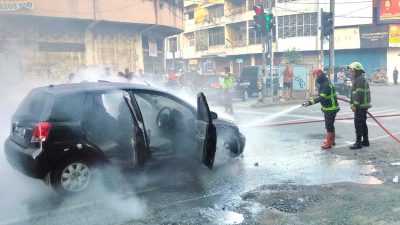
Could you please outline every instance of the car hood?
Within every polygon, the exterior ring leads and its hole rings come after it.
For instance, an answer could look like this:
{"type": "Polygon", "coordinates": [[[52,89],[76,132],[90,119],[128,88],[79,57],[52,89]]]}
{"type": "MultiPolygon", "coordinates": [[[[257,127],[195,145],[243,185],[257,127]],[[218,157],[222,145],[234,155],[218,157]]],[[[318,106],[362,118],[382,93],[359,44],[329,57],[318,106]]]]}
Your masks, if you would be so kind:
{"type": "Polygon", "coordinates": [[[216,124],[224,124],[229,125],[234,127],[238,127],[237,126],[233,120],[231,120],[223,118],[219,118],[212,121],[216,124]]]}

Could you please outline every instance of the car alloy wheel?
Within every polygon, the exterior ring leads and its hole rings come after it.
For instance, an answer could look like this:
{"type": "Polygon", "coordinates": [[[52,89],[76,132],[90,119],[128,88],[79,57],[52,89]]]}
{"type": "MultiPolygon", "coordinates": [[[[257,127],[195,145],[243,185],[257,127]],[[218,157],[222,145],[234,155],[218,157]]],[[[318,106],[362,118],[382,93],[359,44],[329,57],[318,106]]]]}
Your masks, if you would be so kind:
{"type": "Polygon", "coordinates": [[[78,192],[83,190],[87,187],[91,180],[91,172],[89,168],[85,163],[79,162],[75,162],[66,166],[63,170],[61,174],[61,180],[60,180],[62,188],[69,192],[78,192]]]}

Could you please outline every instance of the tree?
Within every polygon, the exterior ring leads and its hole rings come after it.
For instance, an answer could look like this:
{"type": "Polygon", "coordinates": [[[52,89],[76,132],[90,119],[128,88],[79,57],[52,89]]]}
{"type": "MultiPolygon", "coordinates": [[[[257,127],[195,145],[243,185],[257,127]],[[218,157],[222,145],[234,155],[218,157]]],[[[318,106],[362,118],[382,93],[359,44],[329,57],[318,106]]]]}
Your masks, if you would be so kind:
{"type": "Polygon", "coordinates": [[[292,50],[287,49],[289,50],[285,51],[284,56],[287,59],[288,63],[293,64],[300,64],[302,61],[302,55],[300,51],[294,47],[293,48],[292,50]]]}

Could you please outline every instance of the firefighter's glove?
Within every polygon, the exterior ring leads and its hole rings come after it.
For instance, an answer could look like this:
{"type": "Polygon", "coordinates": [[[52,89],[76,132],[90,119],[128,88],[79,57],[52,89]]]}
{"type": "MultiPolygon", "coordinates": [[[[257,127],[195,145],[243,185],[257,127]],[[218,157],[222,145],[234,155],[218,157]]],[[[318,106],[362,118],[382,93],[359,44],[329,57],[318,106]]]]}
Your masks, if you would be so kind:
{"type": "Polygon", "coordinates": [[[308,101],[303,103],[302,102],[302,107],[306,107],[311,105],[308,101]]]}

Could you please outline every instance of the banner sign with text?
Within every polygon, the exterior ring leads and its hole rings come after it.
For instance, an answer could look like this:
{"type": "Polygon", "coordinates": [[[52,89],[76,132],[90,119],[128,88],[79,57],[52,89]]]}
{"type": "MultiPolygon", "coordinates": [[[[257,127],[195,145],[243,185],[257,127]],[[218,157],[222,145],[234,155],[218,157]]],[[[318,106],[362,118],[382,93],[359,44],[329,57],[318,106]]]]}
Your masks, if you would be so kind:
{"type": "Polygon", "coordinates": [[[400,25],[398,24],[391,24],[389,27],[389,47],[400,47],[400,25]]]}
{"type": "Polygon", "coordinates": [[[13,11],[23,9],[33,9],[33,1],[21,0],[0,0],[0,11],[13,11]]]}
{"type": "Polygon", "coordinates": [[[362,26],[359,28],[360,36],[360,47],[363,48],[385,48],[389,46],[388,30],[388,26],[386,25],[382,25],[380,26],[362,26]]]}
{"type": "Polygon", "coordinates": [[[378,14],[377,23],[380,24],[399,23],[400,23],[400,0],[382,0],[378,1],[378,14]]]}

